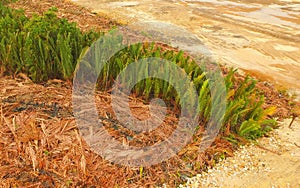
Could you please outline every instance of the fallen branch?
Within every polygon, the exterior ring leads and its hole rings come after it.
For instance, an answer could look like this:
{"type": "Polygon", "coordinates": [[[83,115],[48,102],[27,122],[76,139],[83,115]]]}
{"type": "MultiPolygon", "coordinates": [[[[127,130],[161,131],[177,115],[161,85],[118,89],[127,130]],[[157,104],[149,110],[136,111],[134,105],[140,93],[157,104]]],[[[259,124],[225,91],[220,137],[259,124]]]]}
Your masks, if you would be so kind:
{"type": "Polygon", "coordinates": [[[293,115],[292,119],[288,127],[291,128],[292,125],[297,116],[298,115],[293,114],[293,115]]]}
{"type": "Polygon", "coordinates": [[[300,144],[299,146],[297,143],[294,143],[296,147],[300,148],[300,144]]]}

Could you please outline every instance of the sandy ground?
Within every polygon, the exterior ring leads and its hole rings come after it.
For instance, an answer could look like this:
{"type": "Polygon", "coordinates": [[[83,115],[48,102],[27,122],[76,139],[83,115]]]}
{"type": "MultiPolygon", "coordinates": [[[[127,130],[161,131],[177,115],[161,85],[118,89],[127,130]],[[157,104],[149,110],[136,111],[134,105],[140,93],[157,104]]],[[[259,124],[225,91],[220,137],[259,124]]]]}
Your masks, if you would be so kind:
{"type": "MultiPolygon", "coordinates": [[[[180,1],[165,0],[119,1],[97,0],[72,0],[77,4],[87,7],[100,14],[125,23],[154,21],[158,23],[172,23],[188,30],[200,38],[204,45],[208,46],[214,58],[220,62],[235,66],[263,80],[272,81],[289,89],[299,96],[300,80],[300,6],[299,1],[281,1],[271,0],[263,1],[252,0],[232,1],[203,0],[193,1],[184,0],[180,1]]],[[[259,146],[255,145],[246,146],[237,151],[235,157],[223,161],[208,172],[190,180],[187,186],[192,187],[300,187],[300,124],[299,120],[293,123],[292,128],[288,128],[290,120],[285,120],[279,129],[271,133],[270,137],[259,139],[259,146]]],[[[164,32],[173,37],[179,37],[175,32],[164,32]]],[[[147,23],[144,24],[142,29],[147,30],[147,23]]]]}
{"type": "MultiPolygon", "coordinates": [[[[162,29],[158,27],[162,23],[172,23],[193,33],[207,46],[212,53],[212,57],[217,61],[238,67],[247,71],[262,79],[279,83],[299,93],[300,83],[298,80],[300,79],[300,16],[300,6],[299,1],[285,1],[269,0],[265,1],[247,0],[238,1],[196,0],[154,0],[131,1],[127,0],[123,1],[93,0],[71,0],[75,3],[89,8],[93,11],[133,26],[137,22],[145,22],[154,21],[158,23],[157,31],[162,29]]],[[[149,29],[149,25],[145,24],[141,29],[145,30],[149,29]]],[[[171,28],[168,35],[172,35],[173,32],[171,28]]],[[[179,37],[176,34],[172,37],[179,37]]]]}

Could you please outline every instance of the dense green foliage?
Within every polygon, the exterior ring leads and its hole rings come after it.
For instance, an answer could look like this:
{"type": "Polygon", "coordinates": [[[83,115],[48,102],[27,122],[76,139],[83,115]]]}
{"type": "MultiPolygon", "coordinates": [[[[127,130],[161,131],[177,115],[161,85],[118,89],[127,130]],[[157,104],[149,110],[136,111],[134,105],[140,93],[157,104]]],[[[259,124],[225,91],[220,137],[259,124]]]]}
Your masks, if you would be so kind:
{"type": "Polygon", "coordinates": [[[228,92],[227,101],[227,107],[226,112],[224,118],[224,127],[228,128],[229,126],[231,131],[237,133],[241,136],[250,139],[255,139],[262,136],[272,128],[277,122],[273,119],[269,119],[268,116],[273,114],[277,108],[273,107],[269,107],[268,109],[263,109],[264,100],[264,96],[259,92],[255,86],[257,80],[247,77],[242,81],[237,82],[234,78],[234,71],[230,71],[226,78],[228,92]]]}
{"type": "Polygon", "coordinates": [[[0,4],[0,12],[1,16],[0,21],[0,60],[2,67],[5,67],[5,73],[16,74],[20,72],[26,73],[34,82],[41,82],[53,78],[58,78],[71,79],[79,56],[83,49],[91,44],[94,40],[98,38],[100,34],[91,31],[87,33],[83,33],[77,28],[75,23],[70,23],[65,19],[58,19],[55,13],[56,9],[53,8],[46,12],[42,16],[34,15],[31,19],[27,18],[21,10],[14,10],[6,7],[0,4]]]}
{"type": "MultiPolygon", "coordinates": [[[[197,90],[198,95],[200,122],[207,123],[212,115],[219,118],[222,122],[222,131],[226,137],[232,132],[249,139],[254,139],[262,136],[276,124],[276,121],[268,118],[277,108],[271,107],[263,110],[264,96],[255,88],[256,82],[257,81],[247,76],[244,80],[235,79],[236,70],[230,69],[224,79],[227,91],[226,102],[227,107],[224,114],[216,114],[222,112],[216,111],[212,114],[212,102],[220,97],[218,92],[213,100],[210,86],[214,81],[207,78],[206,74],[193,59],[186,55],[181,51],[177,52],[170,50],[163,50],[153,44],[152,45],[139,43],[125,48],[112,57],[109,62],[105,65],[100,73],[99,80],[99,88],[103,90],[109,90],[119,74],[129,64],[140,59],[155,57],[163,59],[174,63],[183,69],[197,90]]],[[[146,100],[153,97],[158,97],[162,98],[175,108],[180,108],[180,99],[175,89],[171,84],[174,79],[178,79],[178,76],[167,70],[164,70],[168,80],[166,81],[155,78],[147,78],[137,83],[131,92],[137,96],[142,97],[146,100]]],[[[126,83],[133,81],[137,75],[129,74],[126,77],[126,83]]],[[[119,44],[123,39],[117,36],[115,40],[120,40],[119,44]]],[[[189,91],[185,91],[187,96],[190,95],[189,91]]],[[[169,67],[164,65],[164,69],[169,67]]],[[[105,48],[109,49],[109,46],[105,48]]],[[[179,82],[181,80],[175,80],[179,82]]]]}

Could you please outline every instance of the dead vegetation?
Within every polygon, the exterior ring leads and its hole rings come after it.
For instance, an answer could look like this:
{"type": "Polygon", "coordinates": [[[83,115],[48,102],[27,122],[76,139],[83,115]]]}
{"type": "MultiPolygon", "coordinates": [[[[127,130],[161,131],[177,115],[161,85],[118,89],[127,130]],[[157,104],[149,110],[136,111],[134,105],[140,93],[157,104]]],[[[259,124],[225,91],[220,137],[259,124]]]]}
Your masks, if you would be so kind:
{"type": "MultiPolygon", "coordinates": [[[[72,112],[71,97],[71,84],[66,83],[59,80],[52,80],[42,85],[33,84],[30,80],[21,78],[13,79],[3,76],[0,80],[1,95],[0,142],[0,155],[1,161],[0,174],[1,186],[8,187],[12,186],[23,187],[50,187],[65,186],[76,187],[93,186],[97,187],[128,186],[162,185],[164,183],[174,186],[183,181],[187,177],[196,173],[200,169],[205,170],[207,166],[214,165],[216,157],[220,154],[232,155],[233,145],[220,137],[216,139],[211,147],[204,153],[198,153],[198,142],[192,143],[181,150],[178,155],[160,164],[142,170],[125,167],[110,163],[102,158],[91,150],[80,137],[72,112]]],[[[162,126],[160,130],[149,135],[139,136],[121,127],[114,120],[110,105],[110,95],[106,93],[97,93],[96,98],[99,113],[107,129],[113,136],[121,141],[128,136],[135,137],[134,141],[141,140],[142,142],[130,143],[136,145],[143,143],[156,142],[154,135],[160,132],[167,133],[172,130],[170,126],[162,126]],[[112,127],[119,126],[118,132],[112,127]]],[[[278,116],[287,116],[289,108],[288,101],[282,97],[270,86],[263,89],[268,95],[268,101],[272,101],[278,105],[278,116]]],[[[147,106],[136,100],[132,99],[131,105],[134,109],[134,114],[141,117],[147,117],[147,106]]],[[[195,138],[201,137],[201,131],[197,132],[195,138]]],[[[170,117],[168,121],[177,121],[174,117],[170,117]]]]}

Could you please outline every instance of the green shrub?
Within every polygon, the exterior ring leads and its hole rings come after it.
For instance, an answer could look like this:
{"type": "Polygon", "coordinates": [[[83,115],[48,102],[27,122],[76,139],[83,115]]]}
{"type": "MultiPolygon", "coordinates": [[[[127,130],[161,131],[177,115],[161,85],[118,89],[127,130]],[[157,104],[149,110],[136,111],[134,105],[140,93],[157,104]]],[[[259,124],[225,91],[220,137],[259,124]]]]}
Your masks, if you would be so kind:
{"type": "Polygon", "coordinates": [[[15,74],[22,72],[26,73],[34,82],[42,82],[52,78],[71,79],[78,59],[83,49],[88,46],[100,36],[100,34],[92,31],[85,33],[83,33],[77,28],[75,23],[70,23],[65,19],[59,19],[56,15],[56,9],[52,8],[47,11],[41,16],[35,15],[30,19],[26,18],[23,12],[19,10],[13,10],[4,6],[0,6],[1,13],[3,16],[0,20],[0,48],[1,52],[0,57],[0,61],[3,67],[5,67],[6,73],[15,74]]]}
{"type": "MultiPolygon", "coordinates": [[[[241,81],[235,79],[236,70],[230,69],[224,78],[226,86],[227,92],[226,102],[227,106],[224,115],[214,114],[213,115],[222,118],[222,129],[224,136],[228,136],[232,132],[236,133],[243,137],[250,139],[254,139],[265,134],[276,122],[268,119],[268,115],[270,115],[275,111],[274,107],[263,109],[264,100],[264,96],[260,94],[255,86],[257,81],[252,78],[247,77],[241,81]]],[[[200,120],[201,124],[208,122],[211,116],[212,104],[212,99],[209,85],[210,83],[206,76],[207,73],[202,71],[201,69],[193,59],[185,55],[182,51],[176,52],[169,50],[164,50],[154,45],[146,45],[139,43],[125,48],[112,57],[102,70],[99,77],[98,88],[109,91],[116,78],[125,67],[131,63],[140,59],[152,57],[156,57],[170,61],[181,67],[185,71],[189,78],[193,83],[198,93],[199,110],[200,120]]],[[[169,104],[176,108],[180,108],[180,101],[177,91],[169,84],[174,78],[171,71],[165,70],[165,74],[171,74],[166,77],[170,80],[165,81],[155,78],[147,78],[137,83],[131,91],[136,96],[142,97],[146,100],[153,97],[161,97],[169,104]]],[[[127,75],[126,83],[131,82],[137,75],[127,75]]],[[[169,67],[164,65],[164,69],[169,67]]],[[[216,98],[221,97],[216,95],[216,98]]]]}

